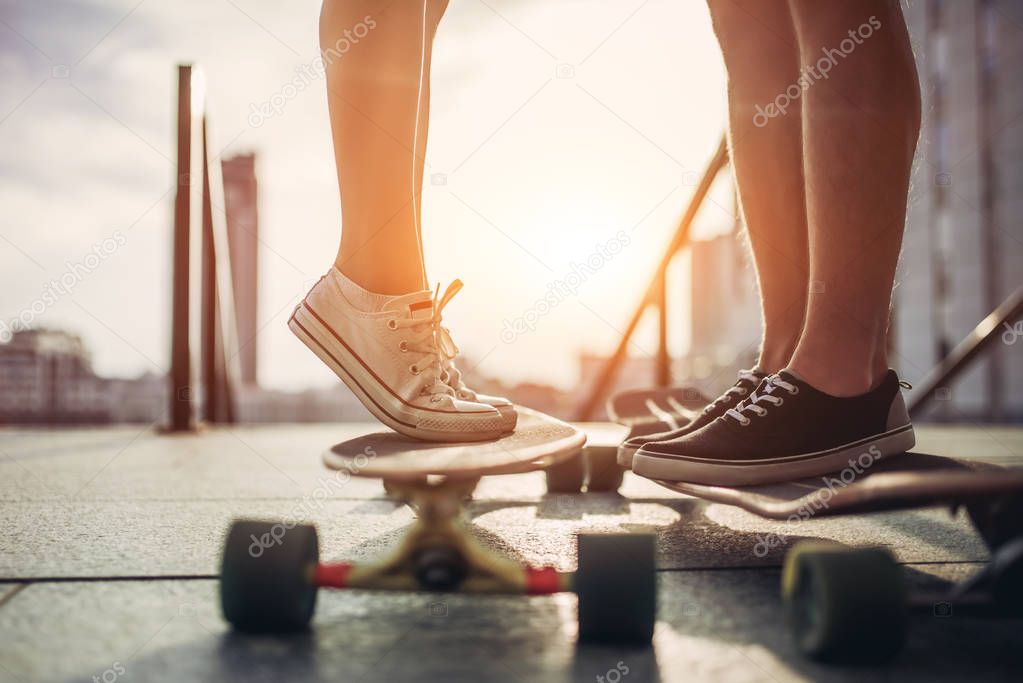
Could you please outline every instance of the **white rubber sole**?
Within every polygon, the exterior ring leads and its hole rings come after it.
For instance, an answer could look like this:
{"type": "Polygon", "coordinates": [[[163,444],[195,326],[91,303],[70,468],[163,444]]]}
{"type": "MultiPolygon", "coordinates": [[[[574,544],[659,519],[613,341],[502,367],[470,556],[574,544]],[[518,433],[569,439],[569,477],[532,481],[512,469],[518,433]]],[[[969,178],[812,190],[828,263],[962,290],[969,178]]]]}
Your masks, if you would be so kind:
{"type": "Polygon", "coordinates": [[[623,467],[631,469],[633,465],[635,455],[640,448],[629,446],[623,444],[618,447],[616,459],[618,464],[623,467]]]}
{"type": "Polygon", "coordinates": [[[911,424],[876,436],[819,453],[799,455],[749,461],[726,461],[691,458],[652,453],[639,448],[632,460],[632,472],[647,478],[722,486],[743,486],[788,481],[832,473],[847,467],[866,468],[860,458],[864,455],[869,456],[871,464],[880,458],[905,452],[913,448],[916,439],[911,424]]]}
{"type": "Polygon", "coordinates": [[[417,439],[444,442],[464,442],[496,439],[510,430],[505,427],[509,420],[497,410],[477,413],[429,411],[405,404],[390,392],[318,318],[301,305],[294,312],[288,322],[289,329],[330,368],[376,418],[395,431],[417,439]]]}
{"type": "Polygon", "coordinates": [[[515,431],[514,430],[517,424],[518,416],[514,405],[509,405],[505,406],[493,406],[500,414],[502,418],[502,428],[507,432],[515,431]]]}

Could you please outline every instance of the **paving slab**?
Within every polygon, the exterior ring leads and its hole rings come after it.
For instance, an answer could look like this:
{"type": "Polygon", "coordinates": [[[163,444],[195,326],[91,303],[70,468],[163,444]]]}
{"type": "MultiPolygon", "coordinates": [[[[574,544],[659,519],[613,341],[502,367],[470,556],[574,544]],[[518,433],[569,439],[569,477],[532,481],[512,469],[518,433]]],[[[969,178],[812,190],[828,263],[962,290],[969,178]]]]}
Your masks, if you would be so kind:
{"type": "MultiPolygon", "coordinates": [[[[333,475],[321,466],[320,453],[331,444],[379,429],[379,425],[356,423],[318,425],[267,425],[214,428],[192,435],[162,435],[151,425],[62,430],[0,428],[0,502],[31,500],[179,500],[300,497],[322,486],[333,475]]],[[[919,450],[944,455],[975,458],[1003,464],[1023,465],[1023,429],[985,426],[963,427],[923,426],[917,430],[919,450]]],[[[379,495],[379,482],[354,478],[333,495],[345,498],[361,498],[379,495]]],[[[677,496],[650,482],[635,477],[622,492],[629,496],[672,498],[677,496]]],[[[504,477],[484,480],[481,495],[490,496],[505,490],[504,477]]],[[[530,478],[542,481],[542,475],[536,474],[530,478]]]]}
{"type": "MultiPolygon", "coordinates": [[[[311,632],[285,638],[245,636],[231,632],[220,617],[214,580],[35,583],[17,593],[0,611],[0,676],[13,681],[88,681],[107,672],[124,672],[109,678],[136,681],[483,681],[593,681],[597,679],[631,681],[840,681],[1018,680],[1023,674],[1023,651],[1019,647],[1019,621],[998,623],[956,618],[914,618],[908,648],[891,667],[828,667],[807,662],[796,653],[782,625],[775,570],[661,572],[659,616],[653,648],[596,647],[576,644],[575,599],[570,595],[533,597],[357,592],[321,592],[311,632]]],[[[937,584],[943,579],[908,568],[914,584],[937,584]]],[[[947,576],[971,571],[969,567],[950,565],[940,572],[947,576]]]]}
{"type": "MultiPolygon", "coordinates": [[[[324,556],[340,559],[362,559],[377,556],[395,543],[414,516],[408,508],[379,496],[365,499],[335,499],[326,494],[288,499],[205,500],[51,501],[0,503],[0,523],[6,532],[0,540],[0,579],[214,575],[218,571],[220,548],[231,520],[238,518],[312,522],[319,528],[324,556]]],[[[901,561],[982,561],[988,554],[962,514],[954,518],[939,509],[813,520],[797,523],[769,522],[735,509],[677,496],[667,499],[632,499],[613,494],[542,495],[542,479],[522,478],[517,500],[478,499],[467,508],[480,541],[531,564],[555,566],[566,571],[575,566],[575,535],[581,531],[629,531],[658,533],[658,566],[665,569],[710,567],[779,566],[786,550],[798,539],[826,538],[851,545],[879,544],[891,547],[901,561]]]]}
{"type": "MultiPolygon", "coordinates": [[[[800,538],[826,538],[853,545],[881,544],[893,549],[915,583],[933,585],[974,572],[988,554],[963,514],[924,510],[787,523],[766,521],[740,510],[679,495],[627,474],[622,494],[545,495],[543,473],[487,478],[467,509],[481,542],[524,561],[570,569],[576,565],[574,535],[580,531],[652,531],[657,534],[661,608],[653,649],[629,650],[576,646],[573,596],[533,598],[352,592],[322,595],[313,632],[291,639],[251,638],[230,633],[218,615],[215,579],[224,532],[233,518],[298,519],[317,523],[324,558],[358,560],[378,555],[396,541],[413,518],[410,509],[385,499],[379,481],[336,477],[321,466],[318,453],[326,446],[378,427],[348,424],[224,428],[186,436],[164,436],[147,426],[66,430],[0,430],[0,681],[143,680],[587,681],[902,680],[1022,679],[1020,620],[916,619],[907,651],[892,669],[832,669],[809,664],[796,655],[781,624],[777,569],[787,549],[800,538]]],[[[1023,429],[982,427],[969,428],[925,427],[918,431],[919,450],[1023,465],[1023,429]]]]}

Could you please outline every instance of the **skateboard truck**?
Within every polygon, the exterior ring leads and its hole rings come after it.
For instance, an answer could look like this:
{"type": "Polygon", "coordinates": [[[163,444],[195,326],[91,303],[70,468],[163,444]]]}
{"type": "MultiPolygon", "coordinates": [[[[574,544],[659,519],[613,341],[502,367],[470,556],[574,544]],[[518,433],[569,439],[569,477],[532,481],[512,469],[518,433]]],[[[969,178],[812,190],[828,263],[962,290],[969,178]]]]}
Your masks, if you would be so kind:
{"type": "Polygon", "coordinates": [[[286,632],[305,629],[312,618],[318,588],[540,595],[575,591],[579,602],[579,635],[582,640],[622,643],[648,643],[652,637],[656,607],[655,540],[651,534],[580,534],[578,538],[578,569],[574,572],[561,572],[552,567],[531,567],[511,560],[477,542],[462,514],[462,503],[474,490],[479,479],[388,481],[388,490],[413,508],[418,516],[392,551],[379,561],[348,563],[320,563],[316,528],[310,525],[285,526],[265,521],[236,521],[227,534],[221,574],[221,603],[225,618],[239,630],[258,632],[286,632]]]}
{"type": "Polygon", "coordinates": [[[417,512],[417,518],[396,547],[380,561],[362,563],[318,564],[309,580],[318,587],[393,590],[459,591],[471,593],[513,593],[546,594],[568,590],[571,586],[571,573],[559,572],[550,567],[536,568],[525,567],[487,549],[472,537],[460,515],[461,507],[457,502],[470,497],[479,479],[438,481],[389,482],[389,489],[394,497],[403,500],[417,512]]]}

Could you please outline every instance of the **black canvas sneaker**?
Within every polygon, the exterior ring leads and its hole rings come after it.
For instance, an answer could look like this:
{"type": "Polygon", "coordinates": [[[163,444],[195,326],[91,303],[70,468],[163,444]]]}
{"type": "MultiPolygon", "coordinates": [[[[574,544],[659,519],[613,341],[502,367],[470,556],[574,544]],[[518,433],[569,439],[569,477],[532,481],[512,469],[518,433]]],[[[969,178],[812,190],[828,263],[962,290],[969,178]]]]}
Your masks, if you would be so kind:
{"type": "Polygon", "coordinates": [[[736,383],[715,400],[704,407],[702,411],[690,422],[674,430],[631,436],[619,446],[617,457],[618,464],[631,469],[633,462],[633,458],[638,449],[650,442],[669,440],[684,436],[705,426],[724,414],[729,409],[734,407],[754,389],[759,385],[766,375],[756,369],[748,370],[742,369],[739,373],[736,383]]]}
{"type": "Polygon", "coordinates": [[[914,447],[915,438],[896,373],[891,369],[875,389],[854,397],[835,397],[819,391],[787,369],[764,379],[749,396],[704,427],[678,438],[646,443],[635,453],[632,471],[650,478],[718,485],[738,486],[786,481],[830,473],[850,466],[858,473],[883,457],[904,452],[914,447]]]}

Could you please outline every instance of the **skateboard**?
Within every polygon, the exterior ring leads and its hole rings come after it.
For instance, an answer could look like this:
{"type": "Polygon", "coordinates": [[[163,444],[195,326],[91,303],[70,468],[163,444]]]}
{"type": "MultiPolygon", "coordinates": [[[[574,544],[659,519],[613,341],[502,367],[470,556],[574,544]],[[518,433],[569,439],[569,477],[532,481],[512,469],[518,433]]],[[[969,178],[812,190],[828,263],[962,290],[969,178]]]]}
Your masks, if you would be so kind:
{"type": "Polygon", "coordinates": [[[695,387],[680,387],[631,390],[617,393],[607,401],[606,410],[610,419],[629,428],[629,437],[677,429],[689,423],[710,400],[695,387]]]}
{"type": "Polygon", "coordinates": [[[825,660],[859,659],[869,652],[880,660],[896,656],[905,639],[909,613],[924,611],[932,615],[1023,616],[1023,470],[972,461],[911,452],[879,459],[872,456],[851,460],[847,468],[824,476],[773,484],[733,487],[653,480],[671,490],[713,502],[735,506],[767,519],[800,522],[813,518],[939,506],[966,509],[972,524],[992,552],[988,564],[974,575],[939,595],[914,595],[908,591],[901,571],[892,554],[884,548],[855,548],[809,541],[797,544],[786,555],[782,575],[782,593],[791,632],[798,647],[808,656],[825,660]]]}
{"type": "Polygon", "coordinates": [[[552,493],[604,492],[613,493],[622,485],[625,469],[617,464],[617,450],[619,445],[628,435],[629,431],[627,427],[618,424],[605,422],[584,422],[575,424],[586,433],[586,442],[580,454],[565,460],[546,470],[547,490],[552,493]]]}
{"type": "Polygon", "coordinates": [[[409,505],[417,516],[388,556],[369,562],[320,562],[316,527],[254,520],[235,521],[227,534],[222,564],[220,588],[222,611],[227,621],[241,631],[281,633],[308,628],[319,588],[541,595],[573,591],[578,597],[579,640],[618,643],[649,643],[653,632],[656,608],[655,540],[652,534],[578,534],[578,564],[575,572],[561,572],[552,567],[528,567],[490,549],[476,540],[466,514],[466,505],[481,477],[536,471],[579,458],[587,435],[583,430],[538,412],[516,406],[519,416],[515,432],[493,441],[451,444],[417,441],[392,432],[372,434],[336,444],[321,455],[326,466],[356,476],[381,479],[389,496],[409,505]]]}

